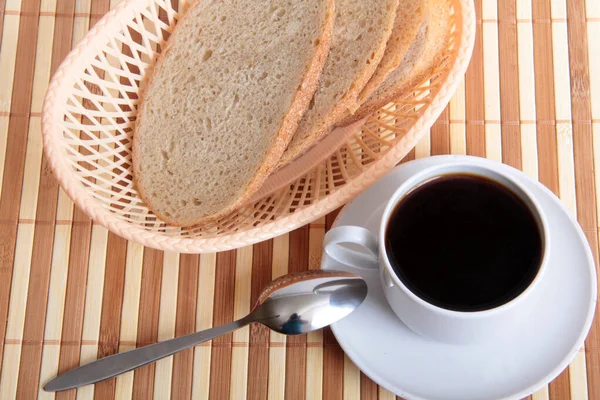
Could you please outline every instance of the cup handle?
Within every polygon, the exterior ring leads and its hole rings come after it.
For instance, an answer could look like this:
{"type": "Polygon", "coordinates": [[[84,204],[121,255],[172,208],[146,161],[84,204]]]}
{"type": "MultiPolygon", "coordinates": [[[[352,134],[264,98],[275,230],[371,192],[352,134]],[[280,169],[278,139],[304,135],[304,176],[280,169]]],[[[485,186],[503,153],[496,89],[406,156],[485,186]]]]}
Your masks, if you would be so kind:
{"type": "Polygon", "coordinates": [[[327,255],[338,262],[353,267],[363,269],[378,269],[377,257],[378,251],[378,245],[376,237],[367,229],[357,226],[341,226],[332,229],[325,235],[324,242],[324,249],[327,255]],[[343,243],[351,243],[356,244],[368,250],[368,253],[353,250],[346,247],[338,246],[343,243]]]}

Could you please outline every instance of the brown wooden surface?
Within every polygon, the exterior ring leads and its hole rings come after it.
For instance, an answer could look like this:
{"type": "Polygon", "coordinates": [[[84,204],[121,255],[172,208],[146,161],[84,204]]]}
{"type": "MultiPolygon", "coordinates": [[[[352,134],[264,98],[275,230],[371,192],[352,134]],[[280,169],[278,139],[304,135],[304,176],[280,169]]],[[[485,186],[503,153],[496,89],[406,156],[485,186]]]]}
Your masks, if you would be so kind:
{"type": "MultiPolygon", "coordinates": [[[[332,225],[337,212],[286,235],[243,249],[218,254],[182,255],[147,249],[119,238],[91,222],[58,187],[41,150],[40,118],[43,95],[50,77],[75,43],[117,1],[101,0],[0,0],[0,373],[0,398],[53,398],[39,388],[46,380],[83,362],[233,320],[249,310],[265,284],[284,273],[319,267],[323,233],[332,225]]],[[[404,161],[439,154],[467,154],[491,158],[521,169],[559,196],[579,221],[598,261],[598,221],[600,146],[600,2],[593,0],[475,0],[478,30],[471,65],[456,95],[434,126],[404,161]]],[[[56,395],[60,399],[162,398],[237,399],[394,399],[393,395],[371,381],[346,357],[329,329],[303,336],[286,338],[259,326],[252,326],[101,384],[56,395]]],[[[546,387],[529,397],[535,400],[600,399],[600,322],[597,317],[585,345],[569,368],[546,387]]]]}

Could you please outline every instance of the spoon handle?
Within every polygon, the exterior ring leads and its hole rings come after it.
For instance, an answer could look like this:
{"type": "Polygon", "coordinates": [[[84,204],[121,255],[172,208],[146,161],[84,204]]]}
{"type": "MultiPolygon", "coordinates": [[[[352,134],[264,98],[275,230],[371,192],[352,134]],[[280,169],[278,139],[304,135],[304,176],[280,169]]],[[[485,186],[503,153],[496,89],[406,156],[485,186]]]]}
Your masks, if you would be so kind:
{"type": "Polygon", "coordinates": [[[43,388],[47,391],[59,391],[78,387],[104,380],[166,357],[183,350],[245,326],[252,322],[251,318],[246,317],[228,324],[194,333],[162,342],[106,357],[69,371],[48,382],[43,388]]]}

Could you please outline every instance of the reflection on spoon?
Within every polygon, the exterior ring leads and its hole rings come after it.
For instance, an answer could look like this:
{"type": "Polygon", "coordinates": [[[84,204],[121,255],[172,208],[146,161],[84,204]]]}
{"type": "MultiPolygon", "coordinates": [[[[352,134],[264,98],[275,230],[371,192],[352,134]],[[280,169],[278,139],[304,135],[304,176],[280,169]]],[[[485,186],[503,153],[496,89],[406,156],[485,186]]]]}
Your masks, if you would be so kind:
{"type": "Polygon", "coordinates": [[[302,320],[297,313],[293,313],[285,323],[281,325],[280,329],[279,329],[281,333],[288,335],[293,335],[298,334],[303,332],[303,325],[309,324],[309,320],[302,320]]]}

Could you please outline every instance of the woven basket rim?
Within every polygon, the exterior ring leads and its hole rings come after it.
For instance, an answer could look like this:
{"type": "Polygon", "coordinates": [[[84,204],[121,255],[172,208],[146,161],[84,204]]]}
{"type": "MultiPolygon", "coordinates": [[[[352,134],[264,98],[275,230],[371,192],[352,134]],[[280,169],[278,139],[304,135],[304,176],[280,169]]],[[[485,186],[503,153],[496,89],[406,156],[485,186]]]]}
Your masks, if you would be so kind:
{"type": "Polygon", "coordinates": [[[238,232],[212,237],[202,237],[190,238],[169,236],[163,233],[147,231],[119,218],[99,203],[78,181],[64,158],[64,144],[57,128],[64,102],[64,95],[60,88],[73,82],[75,73],[84,65],[85,55],[95,52],[97,43],[103,42],[112,32],[121,28],[121,20],[134,14],[136,9],[142,5],[147,5],[148,0],[133,0],[120,3],[100,20],[68,55],[57,70],[50,83],[45,97],[42,113],[42,132],[44,149],[51,167],[59,183],[71,199],[94,221],[119,236],[155,249],[185,253],[202,253],[228,250],[256,243],[283,234],[308,223],[332,211],[351,199],[394,167],[401,157],[408,152],[439,116],[457,88],[468,66],[475,39],[475,14],[472,0],[451,0],[455,6],[456,32],[457,41],[449,60],[450,64],[446,78],[432,97],[432,101],[407,132],[405,138],[378,160],[368,165],[361,174],[333,193],[300,210],[260,226],[238,232]]]}

